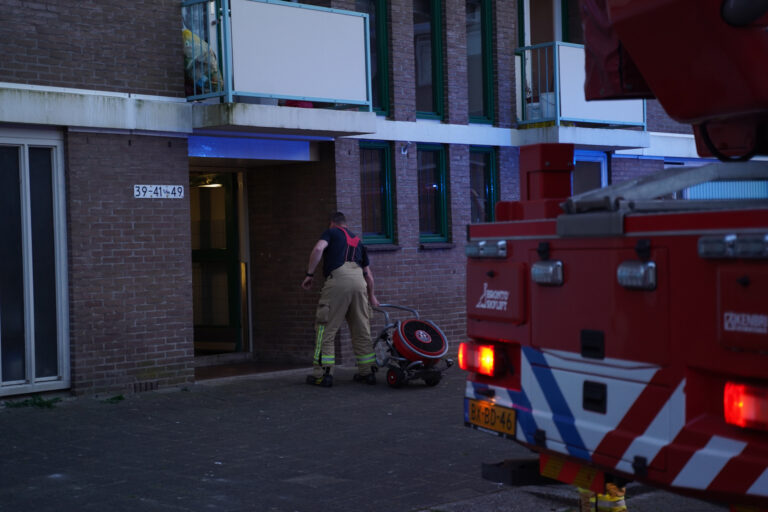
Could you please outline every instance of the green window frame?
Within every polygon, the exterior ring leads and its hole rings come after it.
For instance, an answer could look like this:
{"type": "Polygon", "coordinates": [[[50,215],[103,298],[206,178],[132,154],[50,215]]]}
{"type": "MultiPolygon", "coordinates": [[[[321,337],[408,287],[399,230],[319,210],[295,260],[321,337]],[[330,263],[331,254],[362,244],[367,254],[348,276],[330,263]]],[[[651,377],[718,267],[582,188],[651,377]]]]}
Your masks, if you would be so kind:
{"type": "Polygon", "coordinates": [[[444,108],[442,39],[442,13],[441,0],[414,0],[413,18],[414,28],[414,52],[416,111],[416,117],[422,119],[435,119],[442,120],[444,108]],[[428,24],[429,33],[427,35],[423,21],[417,18],[416,3],[429,7],[430,17],[428,24]],[[427,90],[431,98],[431,108],[422,108],[426,105],[420,105],[420,98],[424,97],[427,90]],[[427,69],[425,60],[429,62],[429,69],[427,69]],[[426,80],[431,80],[431,84],[427,84],[426,80]]]}
{"type": "Polygon", "coordinates": [[[495,204],[499,201],[498,182],[498,173],[496,151],[494,147],[470,146],[470,189],[471,223],[486,222],[493,222],[495,218],[495,204]]]}
{"type": "Polygon", "coordinates": [[[494,75],[493,56],[493,34],[492,5],[491,0],[467,0],[466,4],[468,20],[470,13],[470,9],[473,4],[480,7],[480,77],[481,87],[471,87],[472,76],[477,65],[470,54],[470,26],[467,22],[467,65],[469,82],[468,89],[468,95],[470,112],[469,119],[470,123],[483,123],[492,124],[494,120],[494,110],[493,79],[494,75]],[[478,102],[482,105],[480,114],[473,113],[471,106],[478,102]],[[479,100],[475,97],[479,92],[482,96],[479,100]]]}
{"type": "Polygon", "coordinates": [[[448,226],[448,204],[446,162],[446,151],[444,146],[431,144],[417,144],[418,175],[419,241],[424,243],[449,241],[448,226]]]}
{"type": "Polygon", "coordinates": [[[389,54],[388,43],[389,39],[387,19],[387,0],[356,0],[356,11],[369,14],[370,24],[370,36],[369,45],[371,54],[372,94],[373,111],[379,115],[388,116],[390,112],[389,73],[389,54]]]}
{"type": "Polygon", "coordinates": [[[392,147],[388,142],[372,141],[360,141],[361,202],[363,242],[367,244],[390,244],[394,243],[393,187],[391,157],[392,147]]]}

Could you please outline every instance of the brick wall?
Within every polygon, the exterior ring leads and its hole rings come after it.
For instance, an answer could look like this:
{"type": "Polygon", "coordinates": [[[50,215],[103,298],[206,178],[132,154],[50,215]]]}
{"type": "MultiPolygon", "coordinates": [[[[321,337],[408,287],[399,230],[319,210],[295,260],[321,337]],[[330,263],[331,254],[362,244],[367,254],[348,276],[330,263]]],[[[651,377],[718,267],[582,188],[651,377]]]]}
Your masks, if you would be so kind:
{"type": "Polygon", "coordinates": [[[647,130],[653,132],[662,132],[688,134],[693,134],[691,126],[687,124],[678,123],[668,116],[666,112],[658,100],[648,100],[646,103],[646,108],[647,130]]]}
{"type": "Polygon", "coordinates": [[[445,99],[444,118],[445,122],[453,124],[468,124],[468,90],[466,36],[466,5],[464,0],[444,0],[443,5],[443,60],[444,64],[443,73],[443,79],[445,87],[445,99]]]}
{"type": "Polygon", "coordinates": [[[519,153],[519,148],[515,147],[505,147],[499,149],[498,153],[499,169],[499,199],[503,201],[515,201],[520,199],[519,153]]]}
{"type": "Polygon", "coordinates": [[[664,162],[660,159],[648,159],[636,157],[612,157],[610,163],[610,178],[612,184],[638,178],[648,174],[662,170],[664,167],[664,162]]]}
{"type": "Polygon", "coordinates": [[[172,96],[184,96],[183,56],[181,6],[177,0],[95,0],[73,2],[65,0],[39,0],[34,2],[18,1],[5,2],[0,27],[0,76],[6,82],[172,96]]]}
{"type": "Polygon", "coordinates": [[[391,118],[397,121],[415,121],[415,70],[413,36],[413,5],[412,0],[393,0],[388,3],[389,8],[388,25],[390,38],[389,43],[389,49],[391,66],[390,71],[390,98],[392,99],[391,118]]]}
{"type": "Polygon", "coordinates": [[[181,184],[188,190],[187,145],[185,139],[69,132],[67,139],[67,189],[72,387],[75,394],[119,392],[181,385],[192,381],[193,369],[190,215],[188,199],[133,199],[133,184],[181,184]]]}
{"type": "Polygon", "coordinates": [[[328,216],[336,207],[335,174],[333,170],[334,148],[332,143],[322,143],[320,149],[320,161],[316,162],[255,168],[247,172],[251,262],[252,309],[254,356],[258,360],[307,363],[311,361],[314,345],[313,325],[315,308],[323,281],[320,272],[311,293],[299,287],[305,275],[309,253],[328,223],[328,216]]]}
{"type": "MultiPolygon", "coordinates": [[[[251,253],[251,275],[255,353],[256,359],[310,363],[314,343],[313,328],[315,307],[323,280],[318,280],[310,293],[299,288],[311,248],[327,224],[327,213],[339,209],[347,215],[351,229],[359,233],[361,229],[361,209],[359,140],[339,139],[334,143],[323,144],[319,162],[252,169],[247,172],[251,253]]],[[[420,244],[419,237],[416,144],[411,144],[405,155],[406,140],[392,143],[392,168],[395,182],[394,199],[395,244],[391,246],[368,246],[379,301],[416,308],[424,318],[432,319],[443,329],[455,349],[465,336],[465,265],[464,246],[471,209],[469,198],[469,147],[465,145],[446,145],[450,244],[420,244]]],[[[415,121],[412,0],[387,1],[390,49],[391,117],[399,121],[415,121]]],[[[445,74],[445,122],[464,124],[468,123],[467,100],[465,4],[458,0],[443,2],[443,15],[445,74]]],[[[495,1],[496,22],[494,43],[497,125],[509,127],[513,122],[514,87],[512,73],[516,12],[512,2],[495,1]]],[[[517,148],[501,148],[498,154],[501,199],[518,198],[517,148]]],[[[340,333],[336,359],[343,364],[354,363],[347,328],[343,326],[340,333]]],[[[356,2],[350,0],[333,0],[331,7],[353,10],[356,2]]],[[[377,334],[382,326],[383,315],[375,313],[372,333],[377,334]]]]}
{"type": "Polygon", "coordinates": [[[496,116],[496,125],[505,128],[513,127],[516,122],[516,112],[514,72],[514,50],[517,46],[517,2],[506,0],[493,0],[494,38],[494,83],[496,116]]]}
{"type": "MultiPolygon", "coordinates": [[[[371,264],[376,280],[377,296],[381,302],[401,305],[417,309],[423,318],[431,319],[443,330],[455,349],[465,335],[464,254],[465,226],[470,216],[469,190],[468,146],[448,146],[448,173],[451,235],[453,246],[441,244],[419,244],[419,227],[416,148],[412,145],[405,156],[400,152],[405,144],[398,142],[394,148],[393,168],[396,182],[396,249],[380,250],[375,246],[369,246],[371,264]]],[[[373,331],[378,332],[382,325],[382,314],[376,314],[373,331]]]]}

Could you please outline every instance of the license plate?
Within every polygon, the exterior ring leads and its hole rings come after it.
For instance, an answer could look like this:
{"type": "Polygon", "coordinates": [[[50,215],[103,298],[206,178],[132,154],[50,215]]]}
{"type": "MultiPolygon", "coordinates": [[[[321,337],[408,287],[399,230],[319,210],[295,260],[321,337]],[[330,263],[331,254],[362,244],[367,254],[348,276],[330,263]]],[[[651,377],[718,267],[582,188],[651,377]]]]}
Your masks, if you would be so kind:
{"type": "Polygon", "coordinates": [[[469,399],[469,423],[477,427],[490,430],[499,433],[514,436],[516,428],[516,410],[504,407],[485,401],[469,399]]]}

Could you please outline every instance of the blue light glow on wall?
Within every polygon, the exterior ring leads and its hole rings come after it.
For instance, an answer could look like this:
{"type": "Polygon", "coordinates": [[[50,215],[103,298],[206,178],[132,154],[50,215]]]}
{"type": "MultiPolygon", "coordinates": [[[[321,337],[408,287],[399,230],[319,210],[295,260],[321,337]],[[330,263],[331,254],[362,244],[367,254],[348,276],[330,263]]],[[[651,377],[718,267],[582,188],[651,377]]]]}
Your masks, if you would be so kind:
{"type": "Polygon", "coordinates": [[[264,160],[311,161],[310,141],[306,140],[263,139],[236,137],[189,136],[188,141],[188,153],[190,157],[227,158],[264,160]]]}

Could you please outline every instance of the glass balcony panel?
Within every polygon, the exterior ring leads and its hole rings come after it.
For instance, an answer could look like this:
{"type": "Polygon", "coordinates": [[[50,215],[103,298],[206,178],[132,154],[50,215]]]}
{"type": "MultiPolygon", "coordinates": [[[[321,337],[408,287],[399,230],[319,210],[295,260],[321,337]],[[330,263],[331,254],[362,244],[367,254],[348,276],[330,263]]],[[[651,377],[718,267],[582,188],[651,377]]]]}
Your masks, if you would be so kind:
{"type": "Polygon", "coordinates": [[[634,100],[586,101],[584,95],[585,64],[584,49],[582,45],[558,42],[554,42],[519,48],[516,52],[517,113],[519,124],[546,123],[558,125],[565,123],[589,126],[612,126],[641,127],[645,130],[645,113],[643,100],[634,100]]]}
{"type": "Polygon", "coordinates": [[[372,94],[370,76],[369,21],[366,14],[331,9],[296,3],[273,3],[267,0],[221,0],[221,10],[214,6],[218,4],[208,0],[187,0],[182,7],[186,92],[191,101],[222,96],[224,102],[256,103],[314,108],[367,107],[370,111],[372,94]],[[221,12],[229,13],[223,18],[221,12]]]}

